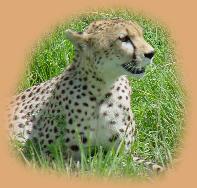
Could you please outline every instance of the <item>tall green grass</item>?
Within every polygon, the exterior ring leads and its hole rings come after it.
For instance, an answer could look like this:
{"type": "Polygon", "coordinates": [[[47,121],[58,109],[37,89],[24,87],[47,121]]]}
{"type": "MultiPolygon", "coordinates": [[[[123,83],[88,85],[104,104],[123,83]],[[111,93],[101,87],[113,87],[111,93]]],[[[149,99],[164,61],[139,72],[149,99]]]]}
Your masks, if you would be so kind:
{"type": "MultiPolygon", "coordinates": [[[[72,45],[69,41],[65,39],[64,31],[68,28],[78,31],[81,31],[93,21],[102,19],[121,18],[135,21],[144,28],[144,38],[154,47],[156,53],[154,59],[154,64],[149,67],[143,79],[136,79],[130,78],[130,82],[132,86],[133,91],[131,104],[137,125],[136,139],[132,149],[133,153],[157,162],[163,165],[170,165],[172,161],[178,157],[177,153],[181,147],[184,125],[184,114],[185,108],[183,87],[180,81],[180,75],[177,71],[177,64],[174,52],[174,44],[167,29],[154,19],[154,21],[139,14],[131,12],[127,10],[107,10],[105,11],[96,11],[73,18],[55,27],[55,29],[45,35],[35,46],[27,62],[28,63],[26,72],[18,88],[18,92],[22,91],[27,88],[47,80],[61,73],[72,60],[74,55],[74,50],[72,45]]],[[[19,156],[29,165],[35,167],[48,168],[53,169],[69,176],[75,174],[85,176],[93,175],[106,176],[111,176],[148,177],[148,171],[142,166],[136,166],[129,157],[122,152],[118,155],[114,150],[109,151],[105,155],[101,147],[93,157],[87,156],[83,158],[80,164],[76,164],[71,160],[65,163],[62,158],[61,153],[61,148],[58,144],[53,147],[55,159],[49,162],[38,148],[31,144],[25,153],[20,145],[16,148],[20,148],[19,156]]]]}

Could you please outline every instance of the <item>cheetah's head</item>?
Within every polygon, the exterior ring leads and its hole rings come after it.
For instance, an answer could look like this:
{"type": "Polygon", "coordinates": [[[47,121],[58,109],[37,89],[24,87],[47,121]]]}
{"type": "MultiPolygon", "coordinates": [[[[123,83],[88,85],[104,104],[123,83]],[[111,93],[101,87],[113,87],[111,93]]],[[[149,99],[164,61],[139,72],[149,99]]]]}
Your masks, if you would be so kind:
{"type": "Polygon", "coordinates": [[[112,75],[116,77],[122,75],[134,76],[139,77],[143,76],[145,71],[146,66],[152,61],[154,53],[154,49],[147,43],[143,37],[143,32],[140,26],[130,21],[121,20],[110,20],[96,21],[90,24],[87,29],[83,32],[76,32],[69,30],[66,31],[67,38],[71,40],[77,49],[90,58],[100,72],[102,73],[104,77],[112,75]]]}

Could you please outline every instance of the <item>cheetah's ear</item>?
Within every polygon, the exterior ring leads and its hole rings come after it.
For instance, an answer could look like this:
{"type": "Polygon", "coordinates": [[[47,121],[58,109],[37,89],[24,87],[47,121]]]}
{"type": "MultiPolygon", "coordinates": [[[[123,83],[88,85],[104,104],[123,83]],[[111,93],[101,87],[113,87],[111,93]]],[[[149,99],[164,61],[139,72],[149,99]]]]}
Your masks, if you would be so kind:
{"type": "Polygon", "coordinates": [[[88,34],[81,32],[79,32],[73,31],[69,29],[65,31],[66,38],[72,42],[76,47],[84,47],[88,46],[89,36],[88,34]]]}

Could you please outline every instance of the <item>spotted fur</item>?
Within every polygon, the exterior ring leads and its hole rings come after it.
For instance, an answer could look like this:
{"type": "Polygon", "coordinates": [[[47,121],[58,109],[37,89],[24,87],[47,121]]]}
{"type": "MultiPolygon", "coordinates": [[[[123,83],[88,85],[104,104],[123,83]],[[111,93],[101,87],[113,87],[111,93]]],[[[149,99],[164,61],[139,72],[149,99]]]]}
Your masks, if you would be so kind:
{"type": "MultiPolygon", "coordinates": [[[[130,21],[118,20],[102,20],[91,23],[87,29],[83,32],[76,32],[69,30],[66,31],[66,37],[75,45],[75,57],[72,64],[60,75],[38,85],[32,87],[17,95],[11,104],[10,127],[11,133],[11,137],[16,139],[23,143],[34,139],[39,142],[43,151],[48,154],[48,146],[54,143],[62,135],[65,146],[65,156],[71,156],[76,160],[80,160],[80,155],[79,142],[81,142],[85,150],[90,142],[92,146],[103,146],[106,150],[113,147],[117,148],[122,140],[125,144],[125,151],[129,151],[134,140],[135,123],[131,109],[131,88],[127,76],[132,76],[139,77],[143,76],[146,66],[151,62],[153,55],[153,48],[144,40],[142,29],[136,24],[130,21]]],[[[137,163],[141,160],[133,158],[137,163]]],[[[144,164],[154,164],[143,161],[144,164]]],[[[162,169],[159,165],[157,169],[162,169]]],[[[153,170],[156,166],[152,165],[153,170]]]]}

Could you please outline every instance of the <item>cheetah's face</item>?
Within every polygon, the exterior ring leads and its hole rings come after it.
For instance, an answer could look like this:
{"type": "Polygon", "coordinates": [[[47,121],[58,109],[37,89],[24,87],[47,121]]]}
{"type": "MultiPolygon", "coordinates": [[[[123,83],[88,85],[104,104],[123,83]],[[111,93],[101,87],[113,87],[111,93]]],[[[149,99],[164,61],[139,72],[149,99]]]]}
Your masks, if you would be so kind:
{"type": "Polygon", "coordinates": [[[131,75],[139,77],[144,75],[146,66],[152,62],[154,54],[154,50],[144,39],[142,35],[134,35],[124,32],[122,32],[119,36],[119,37],[115,45],[116,45],[116,55],[118,52],[118,50],[121,54],[121,58],[118,59],[121,60],[117,63],[121,64],[121,67],[125,70],[127,75],[131,75]]]}
{"type": "Polygon", "coordinates": [[[144,75],[145,69],[147,65],[151,63],[154,53],[154,49],[144,40],[143,35],[142,29],[136,24],[130,21],[118,20],[110,20],[106,21],[98,21],[94,22],[82,33],[76,33],[76,31],[74,35],[72,31],[72,40],[73,36],[75,41],[71,40],[77,45],[74,45],[84,51],[82,52],[93,59],[99,71],[103,73],[103,75],[110,75],[109,72],[115,76],[119,76],[124,74],[130,76],[130,75],[139,77],[144,75]]]}

